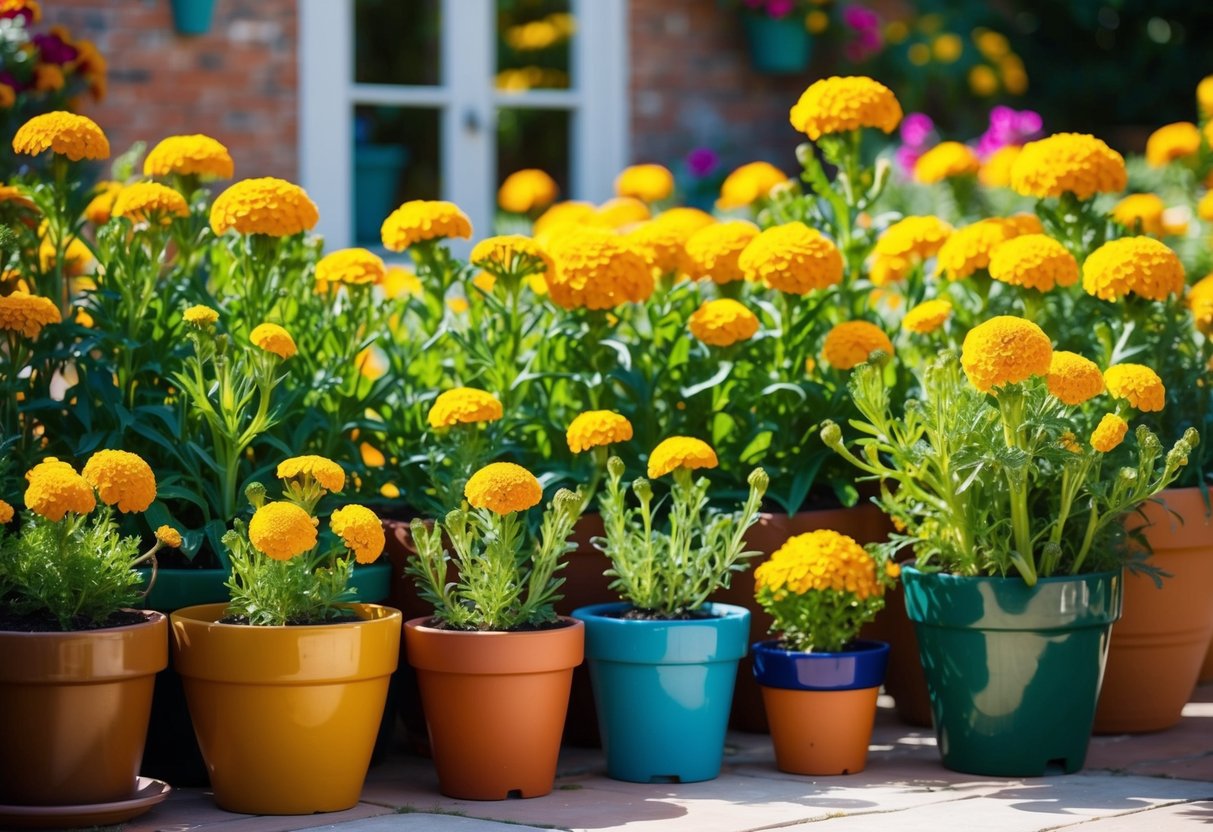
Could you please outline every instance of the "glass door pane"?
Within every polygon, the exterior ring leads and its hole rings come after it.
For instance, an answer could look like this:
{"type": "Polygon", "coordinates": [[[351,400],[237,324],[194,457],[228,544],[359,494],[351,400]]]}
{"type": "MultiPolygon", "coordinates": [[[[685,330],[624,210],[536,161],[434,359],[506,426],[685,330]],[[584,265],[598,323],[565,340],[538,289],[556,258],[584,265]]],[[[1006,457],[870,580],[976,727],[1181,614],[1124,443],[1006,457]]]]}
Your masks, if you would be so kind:
{"type": "Polygon", "coordinates": [[[496,88],[502,91],[518,92],[530,89],[571,89],[572,47],[576,26],[570,0],[497,0],[497,35],[496,88]]]}
{"type": "Polygon", "coordinates": [[[552,176],[559,185],[562,199],[570,195],[570,156],[571,112],[566,109],[535,109],[504,107],[498,110],[497,129],[497,187],[511,173],[526,168],[539,168],[552,176]]]}
{"type": "Polygon", "coordinates": [[[354,10],[354,80],[356,84],[437,85],[443,83],[441,75],[441,0],[356,0],[354,10]]]}

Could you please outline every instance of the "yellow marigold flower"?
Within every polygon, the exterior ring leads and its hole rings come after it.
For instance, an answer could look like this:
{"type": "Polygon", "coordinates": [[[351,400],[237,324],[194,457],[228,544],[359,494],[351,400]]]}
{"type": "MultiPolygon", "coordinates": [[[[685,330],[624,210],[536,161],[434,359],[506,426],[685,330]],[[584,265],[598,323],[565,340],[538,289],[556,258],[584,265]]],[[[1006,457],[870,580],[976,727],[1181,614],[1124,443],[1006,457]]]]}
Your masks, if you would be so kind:
{"type": "Polygon", "coordinates": [[[472,238],[472,228],[469,218],[453,203],[446,201],[414,200],[404,203],[386,218],[381,227],[381,236],[384,246],[391,251],[403,251],[419,242],[447,238],[472,238]]]}
{"type": "Polygon", "coordinates": [[[1151,134],[1147,140],[1145,151],[1145,158],[1150,167],[1162,167],[1174,161],[1194,156],[1199,151],[1201,139],[1200,132],[1196,125],[1190,122],[1175,122],[1159,128],[1151,134]]]}
{"type": "Polygon", "coordinates": [[[879,351],[892,357],[894,349],[890,339],[879,327],[866,321],[849,321],[835,325],[826,335],[823,345],[823,354],[827,363],[838,370],[849,370],[860,364],[867,362],[873,353],[879,351]]]}
{"type": "Polygon", "coordinates": [[[420,282],[415,273],[401,266],[390,266],[386,269],[382,286],[386,296],[392,298],[399,298],[406,295],[417,296],[421,294],[423,290],[420,282]]]}
{"type": "Polygon", "coordinates": [[[268,502],[256,510],[248,525],[249,540],[256,549],[274,560],[287,561],[314,548],[317,542],[317,520],[309,515],[303,508],[291,502],[268,502]]]}
{"type": "Polygon", "coordinates": [[[386,463],[386,458],[383,453],[368,442],[361,442],[359,446],[360,456],[364,464],[368,467],[383,467],[386,463]]]}
{"type": "Polygon", "coordinates": [[[323,488],[330,492],[339,492],[344,489],[346,478],[344,470],[340,464],[322,456],[314,455],[301,455],[284,460],[277,466],[276,475],[279,479],[285,480],[297,477],[311,477],[323,488]]]}
{"type": "Polygon", "coordinates": [[[1046,378],[1048,390],[1055,397],[1067,405],[1079,405],[1102,393],[1105,388],[1104,375],[1094,362],[1076,353],[1067,351],[1054,351],[1046,378]]]}
{"type": "Polygon", "coordinates": [[[10,109],[16,104],[16,92],[11,85],[0,83],[0,109],[10,109]]]}
{"type": "Polygon", "coordinates": [[[40,22],[42,18],[41,6],[38,0],[0,0],[0,15],[7,17],[23,17],[26,27],[40,22]]]}
{"type": "Polygon", "coordinates": [[[988,392],[993,388],[1024,381],[1033,376],[1047,375],[1051,365],[1053,350],[1049,338],[1035,323],[1013,316],[997,316],[978,325],[967,333],[962,346],[962,367],[970,382],[980,391],[988,392]]]}
{"type": "Polygon", "coordinates": [[[14,207],[24,209],[37,210],[36,205],[27,197],[22,192],[20,188],[9,185],[0,185],[0,204],[8,205],[10,204],[14,207]]]}
{"type": "Polygon", "coordinates": [[[933,332],[943,325],[951,316],[954,307],[948,300],[934,299],[922,302],[906,313],[902,321],[902,327],[907,330],[919,334],[927,334],[933,332]]]}
{"type": "Polygon", "coordinates": [[[1165,206],[1161,198],[1154,194],[1139,193],[1126,196],[1113,207],[1111,214],[1113,220],[1131,231],[1157,236],[1164,236],[1168,230],[1163,219],[1165,206]]]}
{"type": "Polygon", "coordinates": [[[751,338],[759,329],[759,322],[756,316],[740,302],[728,298],[705,301],[689,318],[689,327],[693,335],[702,342],[711,346],[726,347],[751,338]]]}
{"type": "Polygon", "coordinates": [[[151,467],[138,455],[120,450],[102,450],[93,454],[82,471],[82,476],[96,491],[105,505],[116,506],[119,511],[125,513],[146,511],[156,497],[156,481],[151,467]]]}
{"type": "Polygon", "coordinates": [[[435,429],[451,427],[457,424],[473,424],[497,421],[503,417],[503,408],[501,402],[490,393],[475,388],[457,387],[439,394],[430,408],[427,418],[430,426],[435,429]]]}
{"type": "Polygon", "coordinates": [[[685,436],[672,436],[659,443],[650,454],[647,467],[648,477],[652,479],[663,476],[677,469],[693,470],[703,468],[714,468],[718,466],[718,460],[715,451],[706,443],[699,439],[685,436]]]}
{"type": "Polygon", "coordinates": [[[1002,219],[1001,221],[1008,230],[1008,238],[1026,234],[1037,234],[1044,233],[1043,225],[1035,214],[1027,213],[1018,213],[1002,219]]]}
{"type": "Polygon", "coordinates": [[[1082,447],[1073,431],[1065,431],[1059,439],[1059,445],[1065,450],[1071,453],[1082,453],[1082,447]]]}
{"type": "Polygon", "coordinates": [[[1059,133],[1026,145],[1012,167],[1012,189],[1022,195],[1040,198],[1057,197],[1068,192],[1080,199],[1088,199],[1097,193],[1114,193],[1124,189],[1128,180],[1123,157],[1096,137],[1087,134],[1059,133]]]}
{"type": "Polygon", "coordinates": [[[627,167],[616,177],[614,184],[616,195],[622,197],[632,197],[647,203],[659,202],[670,197],[674,189],[674,178],[670,170],[660,164],[641,164],[627,167]]]}
{"type": "Polygon", "coordinates": [[[194,305],[187,309],[183,314],[183,320],[187,323],[200,328],[206,328],[217,322],[219,315],[217,311],[204,305],[194,305]]]}
{"type": "Polygon", "coordinates": [[[843,263],[841,254],[832,241],[800,222],[791,222],[765,229],[748,244],[739,257],[739,265],[746,279],[764,284],[774,289],[794,294],[801,294],[835,285],[842,280],[843,263]]]}
{"type": "Polygon", "coordinates": [[[331,252],[316,263],[315,279],[319,282],[328,284],[339,283],[350,285],[376,284],[382,282],[386,274],[386,267],[381,257],[363,248],[348,248],[331,252]]]}
{"type": "Polygon", "coordinates": [[[687,239],[684,248],[689,268],[687,272],[692,278],[710,278],[717,286],[745,278],[738,263],[742,251],[759,233],[759,229],[752,223],[741,220],[731,220],[707,225],[696,231],[687,239]]]}
{"type": "MultiPolygon", "coordinates": [[[[676,218],[666,220],[667,214],[663,214],[656,219],[645,222],[629,231],[625,238],[628,244],[643,256],[647,263],[657,274],[674,274],[686,272],[693,267],[685,250],[685,244],[697,228],[693,227],[687,216],[681,214],[676,218]]],[[[711,223],[710,217],[703,227],[711,223]]]]}
{"type": "Polygon", "coordinates": [[[399,487],[392,483],[387,483],[380,487],[380,495],[390,499],[394,499],[400,496],[400,491],[399,487]]]}
{"type": "Polygon", "coordinates": [[[1213,118],[1213,74],[1204,78],[1197,84],[1196,94],[1198,109],[1201,116],[1206,119],[1213,118]]]}
{"type": "Polygon", "coordinates": [[[565,309],[584,308],[594,310],[610,309],[626,302],[642,302],[651,295],[654,287],[652,270],[642,255],[626,238],[605,229],[587,228],[564,234],[552,244],[550,251],[556,268],[548,274],[548,290],[553,302],[565,309]]]}
{"type": "Polygon", "coordinates": [[[523,169],[510,174],[502,183],[497,194],[498,205],[503,211],[520,214],[530,213],[547,207],[555,201],[559,193],[559,187],[553,178],[543,170],[535,169],[523,169]]]}
{"type": "Polygon", "coordinates": [[[1209,222],[1213,222],[1213,191],[1209,191],[1204,194],[1198,203],[1197,208],[1197,212],[1200,219],[1209,222]]]}
{"type": "Polygon", "coordinates": [[[880,286],[903,279],[914,266],[935,255],[944,244],[953,231],[949,224],[934,216],[908,216],[890,225],[880,236],[873,249],[873,259],[870,267],[872,284],[880,286]]]}
{"type": "Polygon", "coordinates": [[[290,358],[296,354],[297,350],[296,344],[290,334],[282,327],[273,323],[262,323],[253,329],[250,335],[250,342],[261,349],[274,354],[285,360],[290,358]]]}
{"type": "Polygon", "coordinates": [[[979,270],[988,268],[993,251],[1006,241],[1024,234],[1041,232],[1038,219],[1035,223],[1025,217],[984,219],[954,231],[941,246],[937,254],[937,272],[953,281],[966,278],[979,270]]]}
{"type": "Polygon", "coordinates": [[[1196,326],[1201,332],[1207,335],[1213,334],[1213,273],[1203,278],[1191,287],[1188,294],[1188,303],[1194,317],[1196,326]]]}
{"type": "Polygon", "coordinates": [[[960,142],[952,141],[944,141],[929,150],[920,157],[915,164],[913,174],[916,181],[929,184],[940,182],[955,177],[977,174],[981,167],[981,161],[973,150],[960,142]]]}
{"type": "Polygon", "coordinates": [[[145,176],[164,177],[172,175],[187,176],[196,176],[203,180],[230,179],[234,174],[234,164],[228,149],[214,138],[201,134],[169,136],[159,142],[149,153],[144,162],[143,171],[145,176]]]}
{"type": "Polygon", "coordinates": [[[754,574],[756,590],[769,590],[779,599],[792,595],[802,595],[815,591],[832,591],[853,593],[860,601],[883,593],[873,557],[851,537],[832,530],[823,529],[791,537],[763,563],[757,567],[754,574]]]}
{"type": "Polygon", "coordinates": [[[758,201],[767,198],[772,188],[788,181],[789,177],[772,164],[764,161],[757,161],[740,166],[729,174],[722,183],[719,197],[716,202],[716,209],[724,211],[749,206],[758,201]]]}
{"type": "Polygon", "coordinates": [[[61,521],[66,513],[87,514],[95,508],[96,502],[94,491],[87,481],[68,464],[53,457],[48,457],[25,474],[28,485],[24,497],[25,504],[31,511],[53,522],[61,521]]]}
{"type": "Polygon", "coordinates": [[[524,511],[538,504],[542,499],[542,488],[538,480],[530,471],[514,463],[496,462],[484,466],[470,477],[465,487],[464,494],[470,505],[476,508],[486,509],[500,515],[524,511]]]}
{"type": "Polygon", "coordinates": [[[270,177],[241,180],[229,187],[214,200],[210,213],[210,226],[217,236],[233,228],[240,234],[260,234],[278,237],[290,236],[314,228],[319,218],[316,206],[301,187],[281,179],[270,177]]]}
{"type": "Polygon", "coordinates": [[[633,439],[633,426],[627,418],[613,411],[595,410],[581,413],[571,422],[566,432],[566,441],[571,452],[580,453],[593,448],[606,446],[633,439]]]}
{"type": "Polygon", "coordinates": [[[532,228],[535,238],[559,228],[578,226],[589,224],[596,213],[597,209],[592,203],[581,201],[564,201],[553,205],[536,220],[532,228]]]}
{"type": "Polygon", "coordinates": [[[1104,415],[1098,425],[1092,433],[1090,440],[1091,446],[1097,451],[1108,454],[1122,443],[1128,431],[1128,425],[1126,421],[1115,414],[1108,413],[1104,415]]]}
{"type": "Polygon", "coordinates": [[[161,544],[167,547],[179,549],[183,543],[182,536],[178,530],[168,525],[161,525],[155,531],[155,537],[161,544]]]}
{"type": "Polygon", "coordinates": [[[464,297],[454,297],[446,300],[446,305],[451,311],[457,315],[463,314],[467,312],[469,308],[469,303],[464,297]]]}
{"type": "Polygon", "coordinates": [[[988,270],[992,278],[1011,285],[1047,292],[1057,286],[1068,287],[1078,282],[1079,270],[1077,261],[1061,243],[1043,234],[1025,234],[998,245],[991,254],[988,270]]]}
{"type": "Polygon", "coordinates": [[[1135,409],[1145,412],[1154,412],[1163,410],[1165,403],[1165,387],[1159,375],[1152,369],[1143,365],[1131,363],[1121,363],[1108,368],[1104,373],[1104,378],[1109,394],[1115,398],[1125,400],[1135,409]]]}
{"type": "Polygon", "coordinates": [[[356,562],[366,564],[374,562],[381,554],[385,545],[385,532],[380,518],[371,510],[361,505],[351,504],[338,509],[331,514],[330,523],[332,530],[342,538],[344,545],[354,553],[356,562]]]}
{"type": "MultiPolygon", "coordinates": [[[[92,253],[88,246],[78,237],[73,237],[70,241],[64,254],[63,268],[71,276],[79,275],[93,260],[92,253]]],[[[39,248],[39,255],[42,271],[48,271],[55,266],[57,253],[53,245],[48,237],[42,237],[39,248]]]]}
{"type": "Polygon", "coordinates": [[[360,351],[355,357],[355,365],[362,376],[371,380],[376,380],[384,376],[390,367],[386,358],[378,350],[368,347],[360,351]]]}
{"type": "Polygon", "coordinates": [[[1006,145],[989,156],[982,165],[978,175],[979,182],[986,187],[1010,187],[1011,181],[1011,171],[1022,150],[1021,146],[1015,145],[1006,145]]]}
{"type": "Polygon", "coordinates": [[[5,525],[11,522],[15,513],[11,504],[3,500],[0,500],[0,525],[5,525]]]}
{"type": "Polygon", "coordinates": [[[85,116],[63,111],[57,111],[33,117],[19,128],[11,142],[15,153],[36,156],[49,149],[56,154],[64,156],[73,161],[84,159],[107,159],[110,153],[109,142],[101,128],[93,121],[85,116]]]}
{"type": "Polygon", "coordinates": [[[647,204],[642,200],[632,197],[617,197],[608,200],[598,207],[591,218],[592,224],[619,230],[635,225],[651,218],[652,214],[647,204]]]}
{"type": "MultiPolygon", "coordinates": [[[[546,277],[553,267],[552,259],[545,249],[533,239],[520,235],[503,235],[484,239],[473,248],[470,259],[471,263],[484,269],[492,276],[500,278],[511,275],[537,275],[546,277]]],[[[493,291],[491,287],[487,291],[493,291]]]]}
{"type": "Polygon", "coordinates": [[[1107,242],[1089,255],[1083,265],[1083,290],[1103,300],[1118,300],[1131,292],[1144,298],[1157,301],[1165,300],[1171,294],[1182,293],[1185,285],[1184,269],[1177,255],[1163,243],[1148,237],[1129,237],[1107,242]]]}
{"type": "Polygon", "coordinates": [[[789,116],[792,126],[815,141],[823,135],[839,133],[866,127],[877,128],[887,134],[892,132],[902,120],[902,109],[894,94],[883,84],[865,76],[843,77],[836,76],[816,81],[806,89],[791,110],[789,116]]]}
{"type": "Polygon", "coordinates": [[[95,225],[101,225],[107,222],[110,218],[115,199],[124,186],[121,182],[111,181],[105,181],[97,184],[94,190],[95,194],[86,207],[84,212],[87,220],[95,225]]]}
{"type": "Polygon", "coordinates": [[[16,331],[29,340],[37,339],[44,326],[62,321],[59,309],[54,302],[44,297],[32,295],[22,290],[17,290],[8,295],[0,296],[0,330],[16,331]]]}
{"type": "Polygon", "coordinates": [[[164,185],[154,182],[141,182],[122,188],[113,201],[111,212],[114,217],[127,217],[133,222],[146,222],[150,224],[170,225],[174,217],[184,217],[189,215],[189,209],[185,199],[180,193],[164,185]]]}

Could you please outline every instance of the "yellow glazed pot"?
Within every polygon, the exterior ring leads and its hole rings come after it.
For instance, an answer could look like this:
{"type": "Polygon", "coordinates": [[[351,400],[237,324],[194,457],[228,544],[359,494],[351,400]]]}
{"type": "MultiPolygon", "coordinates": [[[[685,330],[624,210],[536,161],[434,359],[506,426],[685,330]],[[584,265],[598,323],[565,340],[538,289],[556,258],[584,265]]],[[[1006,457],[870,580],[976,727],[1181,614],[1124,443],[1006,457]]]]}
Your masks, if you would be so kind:
{"type": "Polygon", "coordinates": [[[376,605],[352,605],[359,621],[310,626],[259,627],[217,623],[225,614],[226,604],[209,604],[184,608],[171,614],[174,663],[183,679],[191,717],[219,807],[240,813],[288,815],[345,810],[358,802],[384,708],[389,679],[398,662],[402,619],[400,611],[376,605]]]}

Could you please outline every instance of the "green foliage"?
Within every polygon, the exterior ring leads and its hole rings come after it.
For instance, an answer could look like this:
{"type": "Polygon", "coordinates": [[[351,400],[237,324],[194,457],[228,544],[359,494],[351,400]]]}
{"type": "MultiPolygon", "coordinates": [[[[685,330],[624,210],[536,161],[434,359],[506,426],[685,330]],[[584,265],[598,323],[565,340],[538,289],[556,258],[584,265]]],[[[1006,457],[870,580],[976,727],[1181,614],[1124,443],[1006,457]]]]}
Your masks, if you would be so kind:
{"type": "Polygon", "coordinates": [[[761,587],[756,594],[756,600],[765,612],[773,618],[771,632],[778,633],[787,649],[800,652],[840,652],[856,638],[861,628],[872,620],[885,606],[884,594],[872,595],[862,600],[855,593],[832,590],[815,590],[801,594],[776,592],[767,587],[761,587]]]}

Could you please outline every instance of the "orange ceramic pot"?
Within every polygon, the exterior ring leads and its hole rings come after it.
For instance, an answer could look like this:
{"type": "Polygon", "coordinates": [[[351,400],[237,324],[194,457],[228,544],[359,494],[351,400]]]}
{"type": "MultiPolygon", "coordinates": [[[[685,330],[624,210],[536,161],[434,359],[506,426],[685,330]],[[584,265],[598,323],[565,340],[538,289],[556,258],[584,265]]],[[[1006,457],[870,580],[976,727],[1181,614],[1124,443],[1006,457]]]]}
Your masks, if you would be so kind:
{"type": "Polygon", "coordinates": [[[127,626],[85,631],[32,633],[0,631],[0,805],[75,805],[112,803],[133,798],[147,731],[155,674],[168,665],[167,619],[162,613],[144,612],[146,622],[127,626]]]}
{"type": "MultiPolygon", "coordinates": [[[[1168,728],[1180,722],[1182,709],[1192,694],[1213,633],[1213,525],[1199,488],[1169,489],[1160,495],[1165,504],[1150,502],[1142,507],[1148,525],[1144,532],[1153,550],[1150,563],[1169,574],[1159,589],[1151,577],[1125,573],[1124,616],[1113,626],[1107,664],[1094,724],[1094,732],[1104,734],[1149,732],[1168,728]]],[[[1128,521],[1134,525],[1139,518],[1135,516],[1128,521]]]]}
{"type": "Polygon", "coordinates": [[[767,716],[770,723],[777,768],[781,771],[803,775],[824,776],[859,773],[865,769],[869,744],[874,724],[879,687],[832,691],[792,690],[763,687],[762,693],[767,716]]]}
{"type": "Polygon", "coordinates": [[[389,679],[398,662],[402,619],[400,611],[376,605],[352,605],[359,621],[309,626],[259,627],[216,623],[227,613],[225,603],[182,608],[171,615],[175,667],[183,678],[190,713],[218,806],[225,810],[253,814],[291,815],[346,810],[358,802],[386,701],[389,679]]]}
{"type": "Polygon", "coordinates": [[[498,800],[512,796],[539,797],[552,791],[574,667],[582,662],[584,651],[584,624],[564,618],[565,627],[525,632],[470,632],[428,628],[428,617],[405,622],[405,637],[409,662],[417,671],[433,757],[442,794],[459,799],[498,800]]]}

